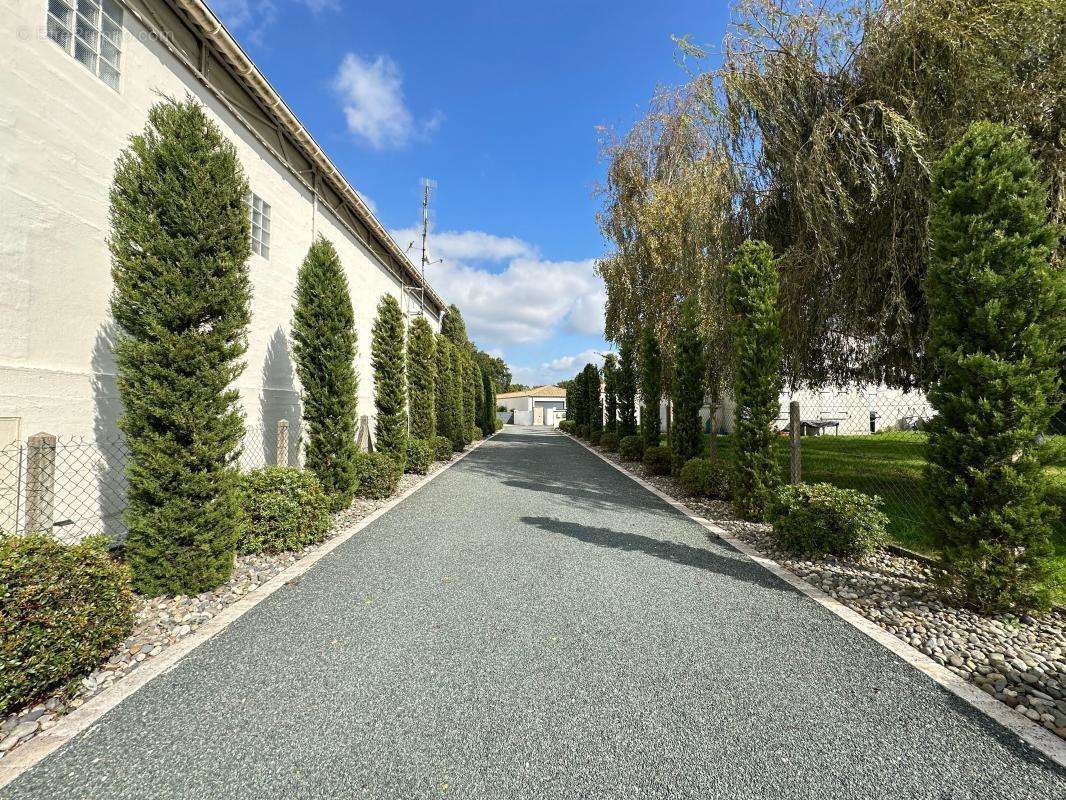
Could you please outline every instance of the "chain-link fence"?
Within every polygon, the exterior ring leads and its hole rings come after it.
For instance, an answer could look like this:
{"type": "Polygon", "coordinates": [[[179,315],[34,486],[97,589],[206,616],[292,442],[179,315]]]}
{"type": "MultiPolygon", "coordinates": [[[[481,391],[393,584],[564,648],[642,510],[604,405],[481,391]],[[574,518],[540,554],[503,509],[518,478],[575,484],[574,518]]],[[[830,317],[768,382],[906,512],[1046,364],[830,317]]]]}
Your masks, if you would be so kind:
{"type": "MultiPolygon", "coordinates": [[[[126,506],[126,466],[129,456],[128,445],[120,435],[108,439],[56,436],[41,434],[0,449],[0,533],[49,532],[64,542],[74,542],[91,535],[104,535],[117,542],[125,537],[127,531],[123,517],[126,506]]],[[[246,431],[239,463],[243,471],[277,464],[303,466],[300,425],[284,423],[273,428],[249,427],[246,431]]]]}
{"type": "MultiPolygon", "coordinates": [[[[924,428],[935,412],[921,391],[906,392],[885,388],[852,387],[817,391],[801,391],[781,396],[780,411],[776,426],[780,433],[778,456],[783,481],[791,479],[790,404],[797,401],[801,479],[807,483],[823,482],[879,496],[890,521],[890,534],[902,544],[923,550],[932,546],[928,533],[928,498],[924,477],[927,438],[924,428]]],[[[1066,413],[1057,416],[1043,440],[1041,450],[1049,501],[1059,508],[1056,541],[1062,538],[1062,511],[1066,503],[1066,413]]],[[[732,459],[731,408],[723,407],[719,419],[715,448],[724,461],[732,459]]]]}

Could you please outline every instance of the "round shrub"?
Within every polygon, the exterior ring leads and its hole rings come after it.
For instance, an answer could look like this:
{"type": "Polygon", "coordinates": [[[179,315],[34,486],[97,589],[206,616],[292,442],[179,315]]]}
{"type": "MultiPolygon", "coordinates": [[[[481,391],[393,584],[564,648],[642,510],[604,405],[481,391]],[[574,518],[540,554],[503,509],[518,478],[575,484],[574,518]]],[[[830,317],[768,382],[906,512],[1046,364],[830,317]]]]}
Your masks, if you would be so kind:
{"type": "Polygon", "coordinates": [[[693,458],[686,462],[680,471],[678,478],[679,485],[686,494],[697,497],[705,497],[722,500],[730,500],[729,477],[729,470],[720,463],[707,458],[693,458]]]}
{"type": "Polygon", "coordinates": [[[405,472],[424,475],[428,473],[434,453],[430,443],[424,439],[408,439],[407,448],[407,456],[405,472]]]}
{"type": "Polygon", "coordinates": [[[619,454],[622,460],[632,462],[639,461],[643,458],[644,448],[644,442],[642,437],[638,435],[630,435],[622,438],[619,442],[619,454]]]}
{"type": "Polygon", "coordinates": [[[576,434],[580,439],[588,440],[590,435],[590,426],[586,425],[577,426],[576,434]]]}
{"type": "Polygon", "coordinates": [[[433,436],[431,442],[434,460],[439,461],[446,462],[452,459],[453,451],[452,441],[448,436],[433,436]]]}
{"type": "Polygon", "coordinates": [[[497,432],[503,429],[504,425],[503,421],[498,417],[494,417],[494,432],[497,432]]]}
{"type": "Polygon", "coordinates": [[[564,419],[559,424],[559,429],[566,433],[571,434],[575,433],[576,429],[576,422],[571,419],[564,419]]]}
{"type": "Polygon", "coordinates": [[[589,439],[590,443],[595,446],[600,444],[602,439],[602,431],[598,429],[594,429],[590,431],[589,439]]]}
{"type": "Polygon", "coordinates": [[[475,425],[470,427],[470,435],[471,441],[477,441],[483,438],[483,433],[481,428],[475,425]]]}
{"type": "Polygon", "coordinates": [[[131,577],[129,569],[110,558],[103,538],[90,538],[76,545],[61,544],[48,535],[0,536],[0,718],[40,698],[97,667],[130,632],[133,622],[131,577]]]}
{"type": "Polygon", "coordinates": [[[614,452],[618,450],[619,442],[617,434],[610,432],[604,432],[600,439],[600,446],[605,450],[609,452],[614,452]]]}
{"type": "Polygon", "coordinates": [[[663,446],[653,446],[644,448],[642,461],[643,465],[647,471],[653,475],[666,475],[670,473],[672,461],[672,453],[669,447],[663,446]]]}
{"type": "Polygon", "coordinates": [[[358,495],[363,498],[378,499],[384,499],[389,497],[394,493],[402,475],[402,470],[400,466],[390,455],[380,452],[372,452],[368,453],[360,452],[356,459],[356,472],[359,479],[358,495]]]}
{"type": "Polygon", "coordinates": [[[329,530],[329,501],[314,473],[295,468],[269,467],[242,475],[240,480],[239,497],[246,524],[238,540],[237,549],[239,554],[268,553],[272,554],[297,550],[324,540],[329,530]]]}
{"type": "Polygon", "coordinates": [[[782,487],[772,513],[774,535],[780,545],[793,552],[819,557],[830,555],[846,557],[860,557],[869,553],[886,538],[887,516],[880,511],[880,498],[855,491],[821,483],[792,485],[782,487]]]}

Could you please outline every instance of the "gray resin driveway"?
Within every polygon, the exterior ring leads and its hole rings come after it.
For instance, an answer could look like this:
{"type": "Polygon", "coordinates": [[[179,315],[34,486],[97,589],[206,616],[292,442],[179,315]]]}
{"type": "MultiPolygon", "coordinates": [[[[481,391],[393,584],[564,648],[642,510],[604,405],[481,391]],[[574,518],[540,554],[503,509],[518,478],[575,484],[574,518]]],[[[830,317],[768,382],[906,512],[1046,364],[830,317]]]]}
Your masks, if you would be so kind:
{"type": "Polygon", "coordinates": [[[575,443],[545,430],[509,428],[332,553],[295,584],[282,589],[4,790],[0,796],[43,798],[489,798],[1049,798],[1065,796],[1066,774],[861,634],[724,545],[575,443]]]}

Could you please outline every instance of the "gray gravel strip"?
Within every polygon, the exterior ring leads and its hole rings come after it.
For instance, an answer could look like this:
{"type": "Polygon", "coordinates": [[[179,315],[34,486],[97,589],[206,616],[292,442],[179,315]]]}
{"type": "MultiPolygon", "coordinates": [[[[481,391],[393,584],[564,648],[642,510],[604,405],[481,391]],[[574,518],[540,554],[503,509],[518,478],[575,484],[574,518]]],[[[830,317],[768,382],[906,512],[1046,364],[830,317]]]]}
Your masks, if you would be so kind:
{"type": "Polygon", "coordinates": [[[295,584],[279,591],[3,791],[0,797],[83,798],[623,797],[644,798],[1052,798],[1066,792],[1066,773],[848,625],[740,555],[569,439],[545,430],[508,429],[332,553],[295,584]]]}

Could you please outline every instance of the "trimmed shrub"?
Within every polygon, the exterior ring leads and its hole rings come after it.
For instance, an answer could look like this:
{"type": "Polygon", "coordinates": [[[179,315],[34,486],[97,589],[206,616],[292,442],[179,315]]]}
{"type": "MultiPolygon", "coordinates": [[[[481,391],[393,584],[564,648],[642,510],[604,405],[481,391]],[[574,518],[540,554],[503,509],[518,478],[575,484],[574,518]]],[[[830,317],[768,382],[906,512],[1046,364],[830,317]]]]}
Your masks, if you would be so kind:
{"type": "Polygon", "coordinates": [[[434,460],[444,462],[450,461],[454,452],[451,439],[446,436],[439,435],[434,437],[431,441],[433,456],[434,460]]]}
{"type": "Polygon", "coordinates": [[[584,440],[588,440],[590,436],[590,427],[585,424],[579,424],[576,429],[576,435],[580,438],[584,440]]]}
{"type": "Polygon", "coordinates": [[[477,441],[483,438],[483,433],[481,428],[475,425],[470,428],[470,433],[471,441],[477,441]]]}
{"type": "Polygon", "coordinates": [[[357,339],[354,314],[347,279],[337,251],[329,241],[320,235],[312,245],[298,272],[292,332],[295,368],[302,387],[303,423],[308,435],[305,456],[305,467],[315,474],[323,490],[329,498],[332,511],[350,507],[357,485],[355,470],[358,378],[354,365],[357,339]]]}
{"type": "Polygon", "coordinates": [[[407,444],[407,458],[405,468],[405,472],[422,475],[427,474],[434,459],[434,449],[430,442],[422,439],[410,438],[407,444]]]}
{"type": "Polygon", "coordinates": [[[250,311],[248,185],[232,144],[196,100],[165,101],[151,107],[144,133],[133,136],[117,161],[110,197],[112,280],[111,312],[120,329],[115,348],[118,390],[124,411],[119,423],[129,447],[125,553],[138,590],[150,596],[167,593],[197,594],[218,587],[231,576],[241,524],[237,495],[238,473],[236,462],[245,431],[237,384],[244,367],[250,311]]]}
{"type": "Polygon", "coordinates": [[[775,450],[776,431],[772,428],[780,409],[782,351],[779,303],[779,279],[772,249],[766,242],[750,240],[741,245],[738,256],[729,271],[727,303],[734,352],[733,391],[736,407],[736,461],[733,488],[735,509],[744,517],[751,520],[764,520],[774,500],[780,481],[775,450]]]}
{"type": "Polygon", "coordinates": [[[0,718],[64,686],[98,666],[131,631],[134,617],[130,569],[109,557],[104,538],[87,539],[76,545],[63,545],[48,535],[33,535],[0,537],[0,718]]]}
{"type": "Polygon", "coordinates": [[[602,430],[598,429],[593,429],[590,433],[589,440],[592,445],[596,446],[600,445],[602,438],[602,430]]]}
{"type": "Polygon", "coordinates": [[[493,420],[494,432],[497,432],[503,429],[504,425],[503,421],[498,417],[494,417],[493,420]]]}
{"type": "Polygon", "coordinates": [[[933,533],[941,551],[942,580],[970,606],[984,612],[1048,607],[1047,564],[1052,551],[1050,523],[1061,515],[1048,501],[1038,444],[1062,400],[1060,375],[1066,344],[1066,274],[1053,257],[1061,231],[1048,222],[1048,192],[1027,149],[1029,141],[1016,129],[979,121],[947,151],[935,170],[930,224],[933,246],[925,287],[930,309],[929,348],[935,379],[928,398],[938,413],[929,423],[927,480],[933,533]]]}
{"type": "Polygon", "coordinates": [[[693,458],[685,463],[678,476],[678,482],[684,492],[691,496],[727,500],[731,499],[730,488],[730,472],[722,463],[706,458],[693,458]]]}
{"type": "Polygon", "coordinates": [[[453,430],[454,418],[454,395],[452,389],[453,382],[451,374],[453,361],[451,341],[441,333],[435,337],[435,382],[434,386],[435,402],[435,426],[436,436],[447,437],[451,442],[456,438],[453,430]]]}
{"type": "Polygon", "coordinates": [[[672,462],[672,454],[670,448],[665,446],[653,446],[644,448],[642,462],[643,466],[653,475],[666,475],[670,473],[672,462]]]}
{"type": "Polygon", "coordinates": [[[410,437],[428,441],[436,434],[436,383],[437,379],[436,350],[433,331],[425,317],[420,315],[413,319],[408,329],[407,342],[408,412],[410,416],[410,437]]]}
{"type": "Polygon", "coordinates": [[[619,442],[618,451],[622,460],[631,462],[642,461],[644,450],[644,442],[641,436],[634,434],[622,438],[619,442]]]}
{"type": "Polygon", "coordinates": [[[267,553],[274,554],[289,551],[295,551],[324,540],[330,528],[329,499],[313,473],[295,468],[269,467],[242,475],[240,483],[240,503],[247,524],[238,540],[237,551],[241,554],[267,553]]]}
{"type": "Polygon", "coordinates": [[[563,419],[559,424],[559,429],[566,433],[570,434],[574,434],[576,429],[576,424],[574,420],[568,419],[563,419]]]}
{"type": "Polygon", "coordinates": [[[861,557],[870,553],[886,538],[887,516],[879,510],[881,499],[854,490],[838,488],[828,483],[789,485],[782,487],[772,510],[774,536],[782,547],[796,553],[818,557],[832,556],[847,557],[861,557]]]}
{"type": "Polygon", "coordinates": [[[386,294],[379,301],[377,315],[372,329],[371,360],[374,372],[374,397],[377,414],[375,423],[376,445],[382,452],[390,454],[403,468],[407,452],[407,387],[403,313],[396,298],[390,294],[386,294]]]}
{"type": "Polygon", "coordinates": [[[402,468],[390,454],[379,452],[361,453],[357,454],[355,465],[359,481],[358,495],[362,497],[373,499],[384,499],[390,497],[395,491],[403,472],[402,468]]]}
{"type": "Polygon", "coordinates": [[[605,450],[609,452],[617,452],[619,444],[619,439],[617,434],[608,430],[607,432],[604,432],[600,440],[600,446],[605,450]]]}

